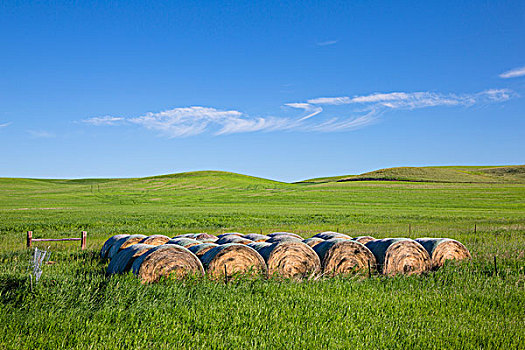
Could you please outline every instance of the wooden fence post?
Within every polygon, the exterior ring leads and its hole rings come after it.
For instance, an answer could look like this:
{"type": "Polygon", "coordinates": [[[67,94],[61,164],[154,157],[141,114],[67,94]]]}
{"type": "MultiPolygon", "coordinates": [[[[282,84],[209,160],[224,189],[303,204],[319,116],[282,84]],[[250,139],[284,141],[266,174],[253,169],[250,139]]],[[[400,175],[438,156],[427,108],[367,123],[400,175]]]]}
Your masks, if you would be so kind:
{"type": "Polygon", "coordinates": [[[81,248],[83,251],[86,247],[87,239],[87,233],[86,231],[82,231],[81,238],[81,248]]]}
{"type": "Polygon", "coordinates": [[[27,248],[31,248],[32,244],[32,236],[33,232],[31,231],[27,231],[27,238],[26,242],[27,248]]]}

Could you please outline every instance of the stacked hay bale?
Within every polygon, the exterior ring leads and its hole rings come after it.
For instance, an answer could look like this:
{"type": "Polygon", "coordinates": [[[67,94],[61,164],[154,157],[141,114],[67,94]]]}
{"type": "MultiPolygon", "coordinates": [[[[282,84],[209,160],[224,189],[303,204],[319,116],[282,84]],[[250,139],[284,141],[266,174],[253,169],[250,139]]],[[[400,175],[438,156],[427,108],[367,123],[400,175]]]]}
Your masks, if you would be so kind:
{"type": "Polygon", "coordinates": [[[417,242],[413,240],[405,238],[386,238],[377,240],[370,241],[365,245],[374,255],[377,261],[380,272],[386,275],[407,274],[405,275],[420,274],[429,271],[432,265],[430,256],[423,246],[417,242]]]}
{"type": "Polygon", "coordinates": [[[446,238],[420,238],[415,240],[417,242],[422,245],[429,254],[432,261],[432,268],[437,269],[442,266],[446,260],[454,260],[458,261],[471,259],[471,255],[468,249],[461,243],[455,240],[446,238]]]}
{"type": "Polygon", "coordinates": [[[162,235],[152,235],[145,238],[141,241],[139,243],[151,245],[156,246],[161,245],[167,243],[170,239],[169,237],[162,235]]]}
{"type": "Polygon", "coordinates": [[[324,275],[331,276],[352,274],[360,271],[375,270],[376,266],[376,259],[370,250],[366,246],[361,243],[344,238],[334,238],[316,244],[313,248],[318,255],[321,261],[324,275]]]}
{"type": "Polygon", "coordinates": [[[132,245],[136,244],[140,242],[145,238],[147,237],[147,236],[139,234],[134,234],[136,235],[128,235],[124,237],[117,239],[111,246],[107,254],[108,259],[113,259],[114,256],[120,251],[132,245]]]}
{"type": "Polygon", "coordinates": [[[130,246],[124,249],[115,255],[111,260],[107,268],[107,274],[112,274],[123,273],[129,271],[135,259],[145,253],[156,246],[152,245],[139,243],[130,246]]]}
{"type": "Polygon", "coordinates": [[[213,248],[209,250],[204,254],[200,258],[204,267],[208,275],[213,278],[230,278],[235,275],[255,275],[266,274],[267,270],[265,261],[257,251],[250,247],[242,244],[234,243],[227,243],[213,248]]]}
{"type": "Polygon", "coordinates": [[[201,244],[203,242],[190,238],[184,238],[186,237],[178,238],[176,237],[171,239],[165,244],[172,244],[182,246],[188,248],[192,247],[192,246],[201,244]]]}

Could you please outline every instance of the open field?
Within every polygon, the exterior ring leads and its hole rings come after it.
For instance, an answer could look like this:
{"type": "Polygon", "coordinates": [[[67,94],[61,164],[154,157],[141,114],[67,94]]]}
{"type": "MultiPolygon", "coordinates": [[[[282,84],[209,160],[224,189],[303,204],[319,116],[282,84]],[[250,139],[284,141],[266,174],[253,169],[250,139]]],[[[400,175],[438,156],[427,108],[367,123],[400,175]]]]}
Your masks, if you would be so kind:
{"type": "Polygon", "coordinates": [[[379,348],[523,348],[525,322],[525,184],[520,183],[520,171],[490,170],[504,175],[487,175],[479,169],[467,169],[470,181],[448,178],[441,166],[438,171],[427,170],[418,178],[412,170],[407,180],[423,182],[382,181],[331,181],[290,184],[223,172],[199,172],[138,179],[39,180],[25,179],[0,179],[0,348],[14,349],[101,348],[310,348],[314,349],[379,348]],[[379,238],[395,236],[418,237],[450,237],[462,242],[471,250],[473,261],[456,266],[449,264],[437,272],[422,276],[386,278],[381,276],[326,279],[301,283],[273,280],[238,281],[227,285],[206,280],[168,281],[143,286],[133,275],[105,277],[106,263],[98,258],[99,248],[109,236],[119,233],[165,234],[169,236],[189,232],[220,233],[230,231],[267,233],[280,230],[292,231],[307,237],[324,230],[336,230],[353,236],[370,235],[379,238]],[[35,238],[79,236],[81,230],[88,230],[88,250],[80,252],[78,243],[37,243],[41,247],[51,246],[53,264],[45,266],[41,283],[31,290],[27,272],[29,252],[25,250],[25,233],[33,229],[35,238]],[[476,176],[490,177],[495,181],[472,181],[476,176]]]}

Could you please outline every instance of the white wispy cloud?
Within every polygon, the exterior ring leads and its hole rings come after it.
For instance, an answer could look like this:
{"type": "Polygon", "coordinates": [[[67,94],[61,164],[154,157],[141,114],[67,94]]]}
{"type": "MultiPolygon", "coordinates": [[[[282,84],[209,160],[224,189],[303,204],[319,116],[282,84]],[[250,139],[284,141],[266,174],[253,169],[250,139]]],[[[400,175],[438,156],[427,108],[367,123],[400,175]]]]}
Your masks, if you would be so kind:
{"type": "Polygon", "coordinates": [[[3,128],[8,126],[11,125],[11,122],[6,123],[0,124],[0,128],[3,128]]]}
{"type": "Polygon", "coordinates": [[[121,117],[105,116],[101,116],[99,117],[95,117],[89,118],[82,120],[82,122],[93,125],[97,126],[108,125],[108,126],[117,125],[125,120],[121,117]]]}
{"type": "Polygon", "coordinates": [[[330,41],[317,42],[316,45],[319,46],[327,46],[336,44],[339,40],[328,40],[330,41]]]}
{"type": "Polygon", "coordinates": [[[53,138],[57,136],[53,133],[48,131],[42,130],[27,130],[27,131],[32,137],[37,138],[53,138]]]}
{"type": "Polygon", "coordinates": [[[510,78],[514,78],[518,77],[525,76],[525,66],[517,68],[501,73],[499,76],[501,78],[507,79],[510,78]]]}
{"type": "Polygon", "coordinates": [[[364,127],[378,121],[380,117],[389,111],[401,109],[408,110],[442,106],[449,107],[459,106],[467,107],[492,103],[502,103],[518,95],[510,89],[489,89],[480,92],[467,94],[447,94],[432,92],[400,92],[374,93],[366,95],[327,97],[321,97],[309,99],[305,102],[294,102],[284,104],[284,112],[292,112],[296,110],[302,110],[302,114],[284,117],[268,116],[252,116],[236,110],[223,110],[210,107],[195,106],[175,108],[159,112],[150,112],[138,117],[128,118],[106,116],[87,119],[83,122],[98,126],[109,125],[137,125],[170,138],[192,136],[207,132],[216,135],[262,131],[288,130],[330,132],[350,130],[364,127]]]}

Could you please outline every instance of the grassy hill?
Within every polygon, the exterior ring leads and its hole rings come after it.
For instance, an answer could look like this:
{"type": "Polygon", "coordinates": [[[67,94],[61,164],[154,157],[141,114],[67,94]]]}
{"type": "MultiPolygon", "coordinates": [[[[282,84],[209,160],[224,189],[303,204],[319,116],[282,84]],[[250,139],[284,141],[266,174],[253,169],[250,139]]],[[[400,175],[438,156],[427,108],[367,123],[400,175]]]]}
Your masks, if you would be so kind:
{"type": "Polygon", "coordinates": [[[319,183],[334,182],[357,181],[399,181],[422,182],[463,183],[525,183],[525,165],[518,165],[516,166],[451,166],[411,167],[401,167],[382,169],[357,175],[351,175],[331,177],[318,178],[301,181],[300,183],[319,183]]]}

